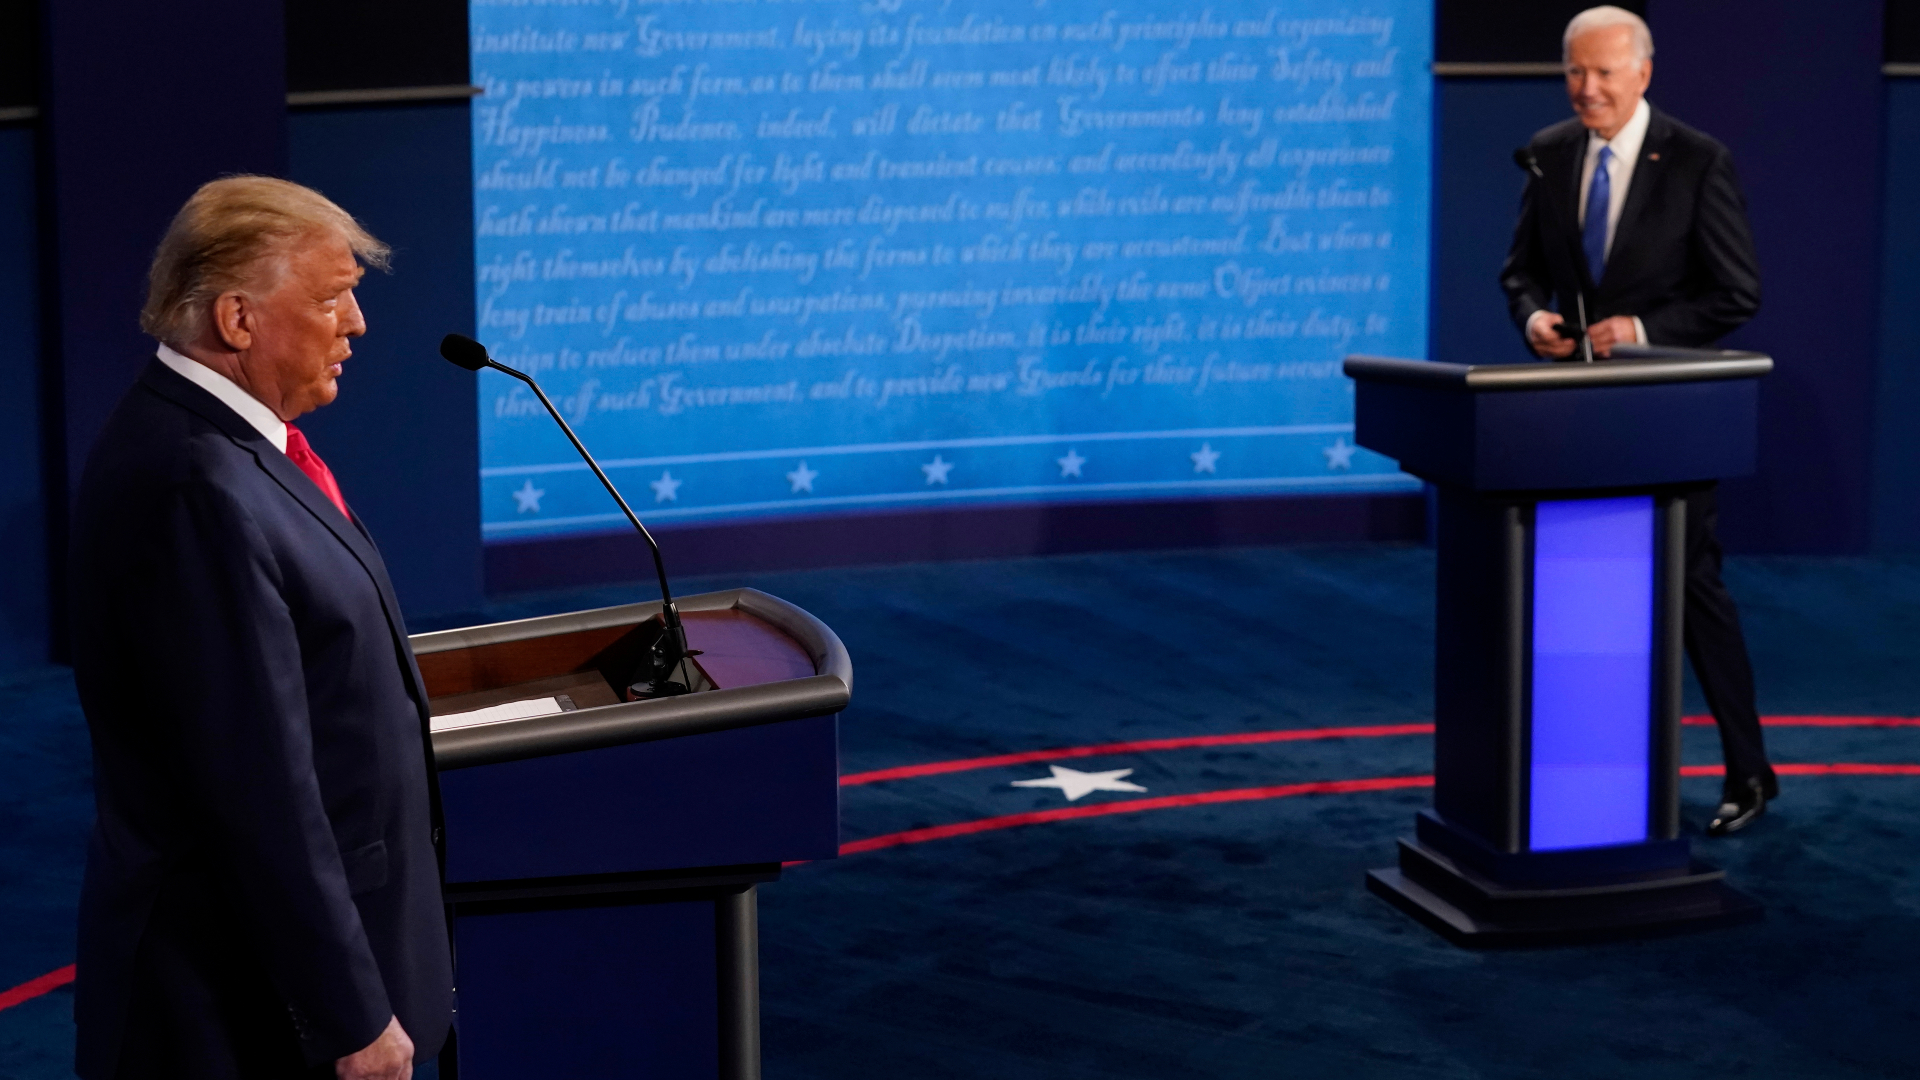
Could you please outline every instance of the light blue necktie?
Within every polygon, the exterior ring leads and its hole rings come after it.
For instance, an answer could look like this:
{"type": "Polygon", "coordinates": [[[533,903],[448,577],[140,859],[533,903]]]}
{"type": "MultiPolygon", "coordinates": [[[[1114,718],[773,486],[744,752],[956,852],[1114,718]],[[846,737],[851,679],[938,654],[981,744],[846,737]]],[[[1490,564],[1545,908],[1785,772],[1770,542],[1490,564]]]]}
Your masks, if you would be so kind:
{"type": "Polygon", "coordinates": [[[1611,179],[1608,166],[1614,155],[1610,147],[1602,146],[1589,187],[1583,234],[1583,245],[1592,281],[1597,285],[1603,274],[1607,258],[1606,244],[1611,191],[1611,179]]]}

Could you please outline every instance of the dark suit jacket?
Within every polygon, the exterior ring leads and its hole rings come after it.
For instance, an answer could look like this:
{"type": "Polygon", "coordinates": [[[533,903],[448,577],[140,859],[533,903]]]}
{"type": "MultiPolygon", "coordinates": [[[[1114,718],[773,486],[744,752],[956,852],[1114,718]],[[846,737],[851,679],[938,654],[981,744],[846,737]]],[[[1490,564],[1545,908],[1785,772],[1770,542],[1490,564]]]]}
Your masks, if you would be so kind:
{"type": "Polygon", "coordinates": [[[97,809],[81,903],[77,996],[78,1072],[89,1079],[131,1075],[279,1075],[326,1063],[371,1043],[396,1015],[424,1058],[438,1050],[450,1021],[452,976],[436,856],[425,694],[384,565],[370,538],[259,432],[216,398],[155,360],[118,405],[87,462],[73,522],[75,675],[93,739],[97,809]]]}
{"type": "Polygon", "coordinates": [[[1618,314],[1640,317],[1652,345],[1704,347],[1752,318],[1760,304],[1759,270],[1743,199],[1727,147],[1654,108],[1601,281],[1592,282],[1581,249],[1578,209],[1580,181],[1588,135],[1576,118],[1537,132],[1530,144],[1544,178],[1529,181],[1511,248],[1501,276],[1513,320],[1523,331],[1530,316],[1556,301],[1563,318],[1575,322],[1577,291],[1585,289],[1590,323],[1618,314]]]}

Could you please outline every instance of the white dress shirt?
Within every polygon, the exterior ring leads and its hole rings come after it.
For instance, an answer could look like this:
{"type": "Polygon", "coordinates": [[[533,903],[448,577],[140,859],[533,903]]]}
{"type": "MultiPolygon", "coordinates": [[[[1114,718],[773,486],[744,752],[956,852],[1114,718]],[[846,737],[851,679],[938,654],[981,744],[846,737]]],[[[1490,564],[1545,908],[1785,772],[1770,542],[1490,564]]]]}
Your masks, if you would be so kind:
{"type": "Polygon", "coordinates": [[[1579,203],[1580,226],[1585,229],[1588,199],[1593,175],[1602,147],[1611,147],[1613,154],[1608,164],[1610,186],[1606,225],[1605,250],[1610,254],[1619,220],[1650,122],[1650,107],[1643,97],[1632,115],[1611,140],[1602,139],[1597,132],[1589,131],[1587,150],[1583,163],[1579,203]]]}
{"type": "MultiPolygon", "coordinates": [[[[1608,163],[1609,191],[1605,244],[1605,250],[1610,257],[1619,221],[1650,122],[1650,107],[1643,96],[1632,115],[1610,141],[1590,130],[1582,170],[1578,204],[1579,224],[1584,231],[1589,191],[1602,147],[1611,147],[1612,155],[1608,163]]],[[[1644,324],[1638,316],[1631,316],[1637,344],[1649,344],[1644,324]]],[[[1535,319],[1543,317],[1547,312],[1537,312],[1528,320],[1528,332],[1533,329],[1535,319]]]]}
{"type": "Polygon", "coordinates": [[[288,441],[287,426],[273,411],[234,382],[210,367],[183,355],[162,342],[157,349],[158,359],[174,371],[212,394],[253,426],[281,452],[285,453],[288,441]]]}

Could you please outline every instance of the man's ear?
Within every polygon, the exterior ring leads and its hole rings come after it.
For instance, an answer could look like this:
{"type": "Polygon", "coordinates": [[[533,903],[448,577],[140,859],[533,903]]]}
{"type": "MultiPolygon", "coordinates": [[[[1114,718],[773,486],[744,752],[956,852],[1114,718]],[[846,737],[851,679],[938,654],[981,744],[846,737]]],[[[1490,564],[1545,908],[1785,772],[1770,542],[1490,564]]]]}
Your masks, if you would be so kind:
{"type": "Polygon", "coordinates": [[[236,290],[220,294],[213,303],[211,312],[213,327],[222,344],[231,351],[245,351],[251,348],[253,333],[252,300],[236,290]]]}

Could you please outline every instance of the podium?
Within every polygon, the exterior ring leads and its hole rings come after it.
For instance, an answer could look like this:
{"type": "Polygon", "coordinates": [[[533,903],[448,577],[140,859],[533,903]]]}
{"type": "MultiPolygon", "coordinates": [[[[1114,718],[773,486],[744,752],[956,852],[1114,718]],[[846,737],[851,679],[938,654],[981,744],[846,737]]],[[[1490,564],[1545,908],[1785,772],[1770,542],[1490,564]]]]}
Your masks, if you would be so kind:
{"type": "Polygon", "coordinates": [[[447,1080],[516,1080],[536,1076],[750,1080],[759,1076],[756,887],[779,877],[782,862],[832,858],[838,851],[837,715],[850,699],[852,672],[846,649],[830,629],[801,609],[753,589],[740,589],[679,599],[699,692],[623,703],[618,693],[661,628],[660,603],[645,603],[419,635],[411,638],[435,716],[433,742],[443,814],[446,895],[453,937],[457,996],[455,1036],[441,1060],[447,1080]],[[444,728],[449,723],[530,711],[545,714],[444,728]]]}
{"type": "Polygon", "coordinates": [[[1438,487],[1434,801],[1399,845],[1398,867],[1369,872],[1368,888],[1455,942],[1472,945],[1547,942],[1725,923],[1759,915],[1759,906],[1727,885],[1722,871],[1694,860],[1678,818],[1686,495],[1718,479],[1752,472],[1757,444],[1757,382],[1773,361],[1752,352],[1622,348],[1610,362],[1471,365],[1350,356],[1344,370],[1356,383],[1355,440],[1438,487]]]}

